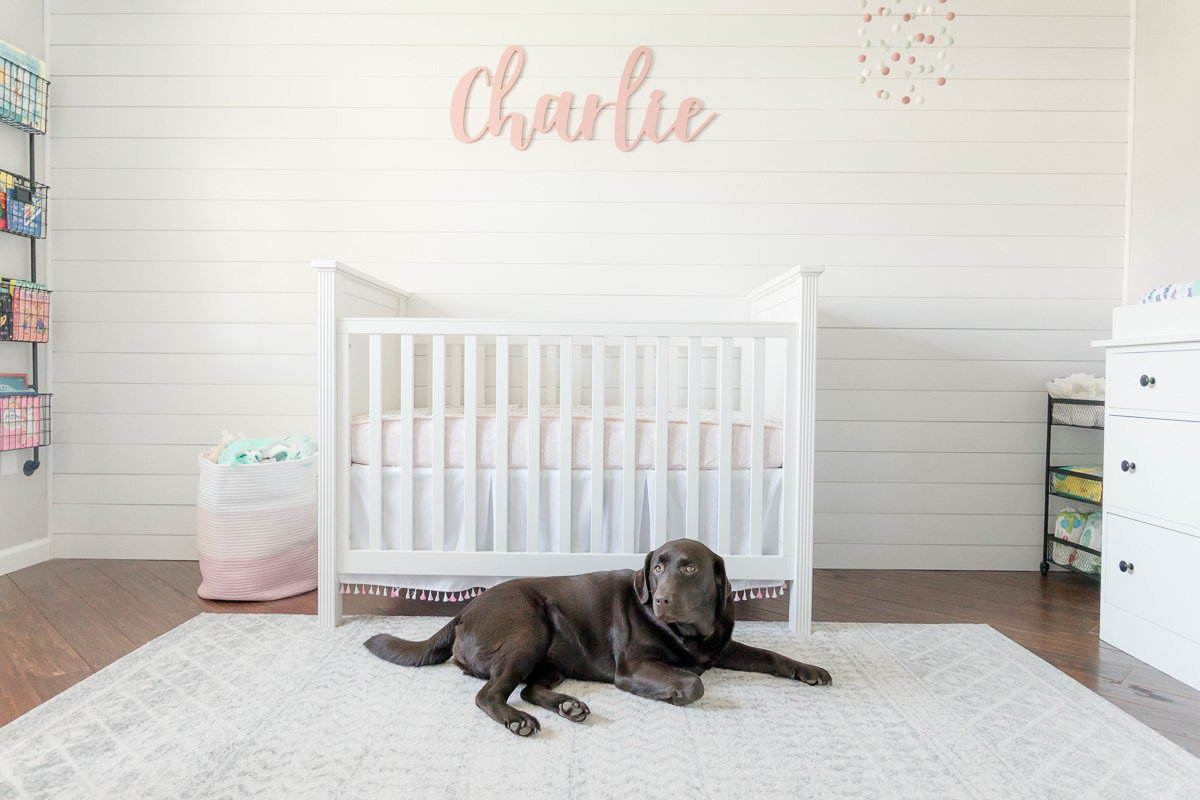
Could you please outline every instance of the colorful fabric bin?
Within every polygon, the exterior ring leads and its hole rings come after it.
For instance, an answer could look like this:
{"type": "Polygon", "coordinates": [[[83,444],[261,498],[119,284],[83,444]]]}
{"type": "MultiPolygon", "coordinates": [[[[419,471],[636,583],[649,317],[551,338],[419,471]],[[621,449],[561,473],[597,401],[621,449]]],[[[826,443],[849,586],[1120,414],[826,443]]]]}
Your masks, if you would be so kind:
{"type": "Polygon", "coordinates": [[[34,447],[42,445],[41,434],[43,429],[42,396],[33,391],[0,393],[0,452],[34,447]]]}
{"type": "Polygon", "coordinates": [[[242,465],[216,464],[200,456],[196,527],[202,582],[196,593],[202,598],[221,600],[273,600],[311,591],[317,586],[317,455],[295,460],[242,465]]]}

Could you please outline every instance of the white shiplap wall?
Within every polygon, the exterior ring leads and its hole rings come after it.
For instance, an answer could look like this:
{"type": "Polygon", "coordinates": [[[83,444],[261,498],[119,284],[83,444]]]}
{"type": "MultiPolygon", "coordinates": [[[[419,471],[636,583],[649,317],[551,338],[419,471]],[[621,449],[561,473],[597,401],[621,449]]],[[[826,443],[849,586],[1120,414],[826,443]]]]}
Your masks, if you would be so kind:
{"type": "Polygon", "coordinates": [[[1044,402],[1041,382],[1054,375],[1103,369],[1089,342],[1103,335],[1121,289],[1130,18],[1125,0],[982,0],[930,5],[955,11],[952,79],[918,107],[882,101],[858,81],[859,0],[570,3],[518,0],[503,5],[467,0],[432,5],[411,0],[48,0],[54,95],[56,450],[54,527],[57,554],[168,557],[193,554],[194,457],[225,427],[262,434],[315,428],[314,257],[339,258],[416,293],[415,315],[607,316],[613,298],[650,316],[737,317],[744,293],[793,263],[825,263],[818,348],[817,566],[1035,568],[1038,559],[1044,402]],[[495,138],[462,145],[449,133],[449,100],[457,80],[469,67],[494,64],[510,43],[526,46],[526,71],[508,106],[528,112],[542,92],[613,95],[628,50],[651,46],[655,65],[639,96],[661,88],[671,101],[695,94],[721,116],[697,139],[619,151],[603,137],[569,144],[542,136],[524,153],[495,138]]]}

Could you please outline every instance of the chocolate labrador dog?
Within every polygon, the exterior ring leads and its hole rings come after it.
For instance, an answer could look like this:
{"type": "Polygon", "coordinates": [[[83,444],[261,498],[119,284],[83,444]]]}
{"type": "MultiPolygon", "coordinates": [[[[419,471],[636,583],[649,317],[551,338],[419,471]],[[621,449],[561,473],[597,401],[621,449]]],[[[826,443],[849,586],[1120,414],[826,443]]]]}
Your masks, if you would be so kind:
{"type": "Polygon", "coordinates": [[[520,698],[579,723],[591,712],[582,701],[553,690],[566,678],[603,682],[640,696],[685,705],[698,700],[705,691],[699,675],[711,667],[764,673],[818,686],[832,682],[827,670],[733,641],[734,614],[723,560],[697,540],[673,540],[647,555],[643,569],[600,572],[564,577],[518,579],[505,582],[474,598],[462,613],[423,643],[407,641],[382,633],[363,643],[376,656],[404,666],[424,666],[452,660],[463,672],[487,681],[476,697],[476,706],[518,736],[529,736],[541,728],[536,718],[509,705],[508,699],[518,684],[525,683],[520,698]]]}

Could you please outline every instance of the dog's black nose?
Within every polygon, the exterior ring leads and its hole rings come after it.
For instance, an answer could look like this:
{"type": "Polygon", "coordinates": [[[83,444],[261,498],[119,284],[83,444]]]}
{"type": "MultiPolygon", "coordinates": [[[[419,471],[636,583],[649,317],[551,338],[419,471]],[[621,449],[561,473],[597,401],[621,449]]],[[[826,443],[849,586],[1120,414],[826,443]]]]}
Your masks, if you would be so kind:
{"type": "Polygon", "coordinates": [[[671,597],[668,595],[656,595],[654,598],[654,602],[656,606],[666,606],[671,604],[671,597]]]}

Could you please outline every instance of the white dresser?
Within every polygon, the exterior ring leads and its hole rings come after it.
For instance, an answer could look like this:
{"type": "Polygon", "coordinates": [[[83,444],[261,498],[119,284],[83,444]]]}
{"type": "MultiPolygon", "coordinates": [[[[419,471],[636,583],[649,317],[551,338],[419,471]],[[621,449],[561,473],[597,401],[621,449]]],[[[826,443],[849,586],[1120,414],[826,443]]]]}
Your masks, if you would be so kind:
{"type": "Polygon", "coordinates": [[[1095,343],[1106,348],[1107,392],[1104,455],[1104,517],[1100,639],[1193,686],[1200,689],[1200,297],[1114,309],[1112,339],[1095,343]]]}

